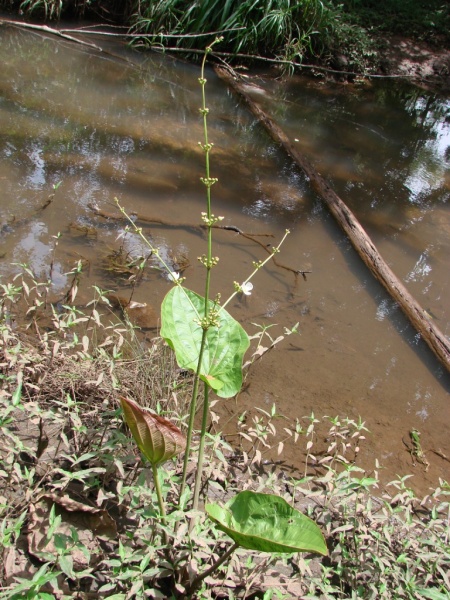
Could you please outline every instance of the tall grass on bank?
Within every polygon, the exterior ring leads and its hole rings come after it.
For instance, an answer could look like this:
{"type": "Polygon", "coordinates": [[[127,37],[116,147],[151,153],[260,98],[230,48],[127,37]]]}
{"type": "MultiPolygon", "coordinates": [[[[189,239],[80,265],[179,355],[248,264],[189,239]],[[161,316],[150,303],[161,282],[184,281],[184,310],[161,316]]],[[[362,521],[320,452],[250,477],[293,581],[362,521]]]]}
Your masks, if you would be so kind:
{"type": "Polygon", "coordinates": [[[305,61],[320,57],[321,61],[329,62],[338,52],[350,56],[349,67],[357,71],[365,71],[373,53],[369,36],[363,27],[345,17],[340,4],[334,4],[329,0],[205,0],[199,3],[188,0],[128,0],[121,3],[114,0],[101,0],[97,2],[86,0],[0,0],[0,8],[16,11],[32,19],[58,20],[62,18],[92,17],[97,20],[122,24],[129,27],[129,32],[143,37],[133,37],[133,43],[138,47],[157,46],[163,49],[173,49],[191,51],[195,56],[194,50],[203,48],[214,39],[218,31],[223,37],[220,50],[230,55],[239,55],[240,62],[256,57],[275,59],[300,64],[305,61]]]}
{"type": "MultiPolygon", "coordinates": [[[[284,59],[301,60],[307,54],[321,53],[328,44],[328,39],[332,33],[335,13],[328,5],[320,0],[226,0],[206,0],[202,2],[189,2],[185,0],[161,0],[154,2],[142,2],[134,17],[136,31],[152,35],[177,34],[202,34],[215,31],[219,31],[224,38],[222,46],[232,53],[258,54],[264,56],[277,56],[284,59]]],[[[198,47],[198,39],[190,37],[176,39],[176,45],[186,47],[198,47]]]]}
{"type": "Polygon", "coordinates": [[[317,58],[335,67],[333,60],[338,54],[347,58],[347,71],[366,72],[378,65],[380,51],[378,38],[392,33],[442,44],[450,44],[450,9],[443,0],[431,0],[426,3],[420,0],[389,0],[382,2],[375,0],[216,0],[123,0],[0,0],[0,9],[16,12],[29,18],[51,20],[86,17],[107,23],[120,24],[130,28],[130,32],[142,34],[136,43],[140,46],[159,44],[161,48],[193,49],[202,48],[213,40],[216,31],[225,37],[220,49],[227,53],[278,59],[298,63],[317,58]]]}

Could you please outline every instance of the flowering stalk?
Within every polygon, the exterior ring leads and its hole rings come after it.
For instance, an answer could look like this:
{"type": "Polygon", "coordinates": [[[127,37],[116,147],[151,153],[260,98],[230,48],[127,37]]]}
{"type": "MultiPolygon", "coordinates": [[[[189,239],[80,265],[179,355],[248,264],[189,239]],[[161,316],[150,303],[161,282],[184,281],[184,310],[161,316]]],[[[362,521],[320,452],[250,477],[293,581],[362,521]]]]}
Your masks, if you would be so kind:
{"type": "MultiPolygon", "coordinates": [[[[205,77],[205,67],[207,56],[212,50],[213,45],[219,42],[223,38],[217,38],[214,42],[206,48],[202,63],[199,81],[202,89],[202,105],[200,110],[203,120],[204,143],[198,142],[205,153],[205,177],[200,178],[206,189],[206,212],[202,212],[202,219],[207,228],[207,252],[206,256],[199,257],[199,261],[206,267],[204,302],[204,314],[199,323],[203,330],[192,396],[191,400],[187,436],[187,449],[184,457],[183,472],[181,481],[179,498],[181,499],[185,488],[188,464],[198,395],[199,377],[208,328],[217,324],[216,318],[213,313],[209,313],[208,305],[212,267],[217,265],[219,259],[212,256],[212,226],[224,217],[214,217],[211,210],[211,188],[218,180],[211,177],[209,156],[213,146],[208,140],[207,116],[210,110],[206,107],[206,96],[205,87],[207,81],[205,77]]],[[[195,482],[195,489],[197,493],[194,493],[193,506],[195,511],[198,507],[198,499],[203,467],[203,451],[206,432],[206,416],[209,412],[209,404],[207,387],[205,383],[203,415],[200,437],[200,449],[195,482]]],[[[194,522],[191,521],[191,528],[194,522]]]]}
{"type": "Polygon", "coordinates": [[[287,228],[283,237],[277,246],[273,248],[271,255],[267,257],[264,261],[256,262],[253,263],[255,269],[245,281],[241,284],[234,282],[235,291],[226,301],[220,308],[224,309],[229,303],[238,293],[242,293],[245,295],[250,295],[253,289],[253,285],[251,282],[251,280],[262,267],[273,258],[274,255],[280,251],[281,246],[290,232],[287,228]]]}

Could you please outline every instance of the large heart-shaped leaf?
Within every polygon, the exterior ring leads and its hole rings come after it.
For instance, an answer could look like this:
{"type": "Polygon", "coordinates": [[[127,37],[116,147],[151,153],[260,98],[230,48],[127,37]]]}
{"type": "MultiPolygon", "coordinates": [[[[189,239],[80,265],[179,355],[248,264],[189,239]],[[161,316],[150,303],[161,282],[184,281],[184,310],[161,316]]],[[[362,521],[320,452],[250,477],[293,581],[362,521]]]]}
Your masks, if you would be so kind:
{"type": "Polygon", "coordinates": [[[250,491],[243,491],[236,495],[223,508],[216,504],[208,504],[205,508],[210,518],[237,543],[243,548],[267,552],[313,552],[325,555],[329,554],[320,528],[312,520],[290,505],[282,498],[275,495],[258,493],[250,491]]]}
{"type": "Polygon", "coordinates": [[[121,404],[124,416],[137,445],[144,456],[153,464],[159,464],[172,458],[184,450],[186,445],[186,439],[179,428],[174,425],[168,420],[160,416],[144,410],[134,401],[124,397],[120,397],[121,404]]]}
{"type": "MultiPolygon", "coordinates": [[[[243,357],[249,345],[249,339],[244,329],[226,310],[219,310],[219,326],[212,326],[207,330],[206,341],[200,371],[200,376],[220,397],[227,398],[236,395],[240,390],[242,383],[242,365],[243,357]]],[[[198,321],[203,316],[205,300],[193,291],[177,285],[171,289],[163,300],[161,312],[162,319],[161,335],[175,351],[178,364],[181,368],[196,371],[200,350],[203,330],[198,321]]],[[[209,310],[214,309],[214,303],[209,301],[209,310]]]]}

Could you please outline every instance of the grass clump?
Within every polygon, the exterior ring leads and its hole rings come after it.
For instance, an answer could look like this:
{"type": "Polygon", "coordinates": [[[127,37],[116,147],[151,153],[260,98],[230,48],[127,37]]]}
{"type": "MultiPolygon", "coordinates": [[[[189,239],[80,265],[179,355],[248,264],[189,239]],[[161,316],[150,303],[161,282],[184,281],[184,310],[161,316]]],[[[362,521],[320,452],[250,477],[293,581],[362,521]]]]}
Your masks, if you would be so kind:
{"type": "Polygon", "coordinates": [[[199,48],[212,32],[219,32],[223,39],[221,47],[225,52],[229,61],[252,62],[259,57],[278,61],[285,69],[292,70],[296,65],[300,66],[305,60],[329,64],[333,67],[356,72],[370,71],[378,65],[378,45],[363,24],[351,19],[342,9],[342,4],[319,0],[291,0],[231,1],[224,3],[212,0],[200,3],[187,2],[183,0],[161,0],[157,2],[142,2],[134,13],[132,31],[146,35],[136,45],[160,44],[164,47],[190,49],[199,48]],[[346,59],[345,66],[336,63],[336,58],[345,55],[346,59]]]}
{"type": "Polygon", "coordinates": [[[321,54],[326,45],[326,41],[333,28],[334,11],[325,3],[320,0],[303,0],[299,1],[285,0],[238,1],[232,0],[225,3],[214,0],[198,3],[186,2],[186,0],[161,0],[157,2],[142,2],[134,16],[136,31],[163,38],[167,34],[181,36],[174,41],[178,46],[186,48],[198,47],[200,39],[195,35],[210,34],[218,31],[224,38],[222,46],[230,53],[278,57],[285,60],[302,60],[305,55],[321,54]]]}

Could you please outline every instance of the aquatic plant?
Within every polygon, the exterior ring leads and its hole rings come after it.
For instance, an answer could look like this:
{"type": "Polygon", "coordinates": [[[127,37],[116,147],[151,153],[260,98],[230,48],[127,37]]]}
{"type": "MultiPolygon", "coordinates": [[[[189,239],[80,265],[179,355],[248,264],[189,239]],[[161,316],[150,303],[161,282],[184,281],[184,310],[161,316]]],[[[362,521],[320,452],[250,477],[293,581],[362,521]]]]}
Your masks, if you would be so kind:
{"type": "MultiPolygon", "coordinates": [[[[224,308],[237,293],[249,294],[254,286],[249,280],[277,253],[288,232],[265,260],[254,264],[254,272],[241,284],[234,282],[234,291],[226,302],[222,304],[220,294],[210,300],[211,272],[220,260],[212,255],[212,233],[214,225],[224,218],[212,213],[211,189],[218,179],[211,177],[210,156],[213,146],[208,139],[205,66],[207,56],[212,50],[212,45],[206,48],[199,80],[202,92],[202,105],[199,110],[203,120],[204,141],[200,144],[205,154],[205,176],[200,179],[206,189],[206,211],[201,214],[207,233],[206,253],[198,259],[206,271],[204,297],[184,286],[184,279],[172,271],[161,256],[161,252],[148,241],[132,219],[128,217],[131,229],[139,235],[165,267],[174,286],[164,298],[161,311],[161,335],[174,351],[180,368],[192,371],[194,378],[186,440],[174,426],[145,413],[135,402],[122,398],[121,402],[124,415],[139,448],[147,460],[151,463],[161,516],[165,525],[167,514],[161,490],[157,465],[177,454],[186,447],[177,505],[186,504],[188,466],[191,452],[200,381],[203,383],[203,403],[200,439],[197,454],[194,489],[192,495],[192,509],[198,512],[200,492],[203,484],[205,449],[209,419],[210,391],[214,392],[221,398],[232,398],[240,392],[243,377],[242,366],[244,355],[249,346],[249,339],[244,329],[224,308]]],[[[239,547],[270,552],[284,552],[303,551],[327,554],[326,544],[317,525],[279,497],[246,492],[231,499],[224,508],[211,504],[207,508],[207,513],[234,541],[233,550],[239,547]],[[252,537],[245,533],[250,529],[254,530],[252,537]]],[[[206,576],[212,572],[211,568],[185,585],[191,594],[206,576]]],[[[230,548],[214,564],[217,569],[231,554],[230,548]]],[[[190,519],[189,532],[195,527],[197,519],[194,515],[190,519]]],[[[162,537],[167,544],[167,531],[162,537]]],[[[125,209],[120,207],[123,214],[127,216],[125,209]]]]}

